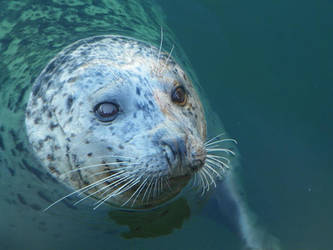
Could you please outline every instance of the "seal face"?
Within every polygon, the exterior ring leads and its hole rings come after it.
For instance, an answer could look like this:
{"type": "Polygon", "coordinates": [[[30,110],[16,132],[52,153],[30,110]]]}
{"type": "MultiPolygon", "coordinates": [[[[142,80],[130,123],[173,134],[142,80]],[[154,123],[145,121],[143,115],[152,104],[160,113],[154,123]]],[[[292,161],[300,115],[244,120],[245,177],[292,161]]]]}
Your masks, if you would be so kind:
{"type": "Polygon", "coordinates": [[[110,35],[87,38],[74,43],[63,50],[50,62],[35,81],[26,111],[26,128],[31,145],[37,156],[54,177],[76,190],[72,193],[85,193],[89,197],[97,198],[96,207],[106,202],[118,207],[140,209],[156,207],[175,197],[188,183],[192,176],[204,167],[206,156],[205,144],[206,136],[206,123],[201,102],[190,80],[178,64],[167,54],[148,44],[128,37],[110,35]]]}

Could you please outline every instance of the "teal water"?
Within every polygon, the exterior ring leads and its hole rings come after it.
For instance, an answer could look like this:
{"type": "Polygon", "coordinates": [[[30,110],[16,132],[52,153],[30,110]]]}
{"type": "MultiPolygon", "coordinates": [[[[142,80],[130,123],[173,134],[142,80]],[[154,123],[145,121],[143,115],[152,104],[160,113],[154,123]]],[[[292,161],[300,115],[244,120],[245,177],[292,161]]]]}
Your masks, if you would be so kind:
{"type": "Polygon", "coordinates": [[[241,249],[239,239],[224,225],[210,216],[210,211],[181,215],[183,222],[165,236],[144,239],[140,238],[126,239],[119,235],[127,229],[101,220],[104,216],[83,208],[71,209],[63,205],[45,215],[39,211],[48,204],[42,197],[44,193],[54,199],[63,190],[55,183],[49,184],[38,179],[39,173],[28,171],[22,161],[33,162],[33,158],[24,150],[27,146],[22,125],[23,110],[33,81],[49,60],[65,46],[77,40],[88,36],[114,33],[128,35],[159,45],[160,24],[164,26],[165,38],[164,49],[168,51],[175,43],[175,55],[186,67],[194,70],[214,111],[218,113],[230,135],[238,140],[242,166],[242,183],[246,200],[261,225],[280,240],[282,249],[326,250],[332,248],[331,227],[333,220],[332,179],[333,173],[331,156],[333,152],[332,116],[333,72],[333,21],[332,16],[333,4],[328,1],[215,1],[211,0],[157,1],[85,1],[55,0],[51,1],[1,1],[0,20],[0,129],[4,130],[0,146],[0,190],[1,200],[0,249],[241,249]]]}

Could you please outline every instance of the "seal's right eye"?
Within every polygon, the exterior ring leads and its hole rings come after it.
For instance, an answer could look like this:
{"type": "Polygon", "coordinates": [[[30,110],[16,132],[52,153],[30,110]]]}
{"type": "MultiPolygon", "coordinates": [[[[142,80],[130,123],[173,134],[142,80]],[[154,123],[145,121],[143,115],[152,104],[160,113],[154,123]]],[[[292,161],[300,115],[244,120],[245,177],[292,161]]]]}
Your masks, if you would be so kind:
{"type": "Polygon", "coordinates": [[[116,117],[119,111],[119,109],[118,105],[115,104],[110,102],[104,102],[96,105],[94,109],[94,112],[98,119],[103,122],[109,122],[113,121],[116,117]]]}

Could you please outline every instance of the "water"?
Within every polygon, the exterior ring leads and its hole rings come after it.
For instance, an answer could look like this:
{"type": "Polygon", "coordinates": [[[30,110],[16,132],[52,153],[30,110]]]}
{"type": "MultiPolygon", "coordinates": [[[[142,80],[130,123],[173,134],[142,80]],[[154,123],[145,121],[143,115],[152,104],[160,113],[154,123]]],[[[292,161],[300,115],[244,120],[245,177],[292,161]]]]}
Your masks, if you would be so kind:
{"type": "MultiPolygon", "coordinates": [[[[208,0],[156,1],[152,4],[141,1],[81,1],[1,1],[0,20],[0,111],[1,123],[6,131],[0,143],[0,188],[1,202],[0,249],[171,249],[241,249],[239,238],[212,215],[215,211],[205,211],[201,213],[186,213],[187,205],[181,202],[166,221],[174,220],[172,232],[163,237],[126,239],[119,234],[127,231],[126,226],[119,226],[107,219],[107,211],[96,212],[79,207],[74,210],[63,204],[48,213],[41,213],[39,209],[48,204],[43,194],[52,199],[67,192],[43,174],[44,182],[39,179],[40,173],[30,169],[34,160],[26,148],[26,140],[22,126],[23,110],[32,82],[50,59],[65,46],[79,39],[93,35],[115,33],[133,36],[159,45],[159,25],[163,24],[166,39],[164,47],[167,51],[175,44],[175,56],[182,60],[187,69],[192,68],[198,77],[205,95],[209,97],[212,108],[218,113],[230,135],[238,140],[242,166],[242,181],[246,200],[260,223],[272,234],[279,238],[283,249],[330,250],[333,242],[330,236],[333,209],[332,194],[332,130],[333,118],[331,108],[333,65],[332,3],[327,1],[282,1],[273,3],[264,1],[214,1],[208,0]],[[189,59],[184,57],[183,49],[189,59]]],[[[149,215],[154,219],[159,216],[149,215]]]]}

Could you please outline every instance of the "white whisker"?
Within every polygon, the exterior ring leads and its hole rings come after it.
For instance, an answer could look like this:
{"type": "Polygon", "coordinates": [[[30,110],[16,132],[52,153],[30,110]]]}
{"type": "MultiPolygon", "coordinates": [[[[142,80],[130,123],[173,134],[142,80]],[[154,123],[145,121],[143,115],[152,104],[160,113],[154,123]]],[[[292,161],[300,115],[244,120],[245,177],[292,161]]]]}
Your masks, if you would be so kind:
{"type": "Polygon", "coordinates": [[[147,177],[144,182],[142,182],[138,188],[136,190],[127,201],[122,204],[121,206],[125,206],[134,196],[141,188],[145,183],[147,179],[147,177]]]}
{"type": "Polygon", "coordinates": [[[107,177],[102,179],[103,180],[102,183],[99,182],[94,185],[92,185],[89,189],[79,192],[78,195],[80,195],[84,194],[84,193],[98,185],[99,185],[105,182],[108,182],[118,178],[124,175],[127,175],[126,171],[121,171],[116,173],[115,173],[107,177]]]}
{"type": "Polygon", "coordinates": [[[142,187],[140,191],[136,194],[135,199],[133,201],[131,207],[132,205],[132,208],[140,194],[146,185],[146,183],[148,179],[148,177],[146,177],[146,179],[142,182],[145,183],[142,187]]]}
{"type": "Polygon", "coordinates": [[[79,189],[59,199],[44,209],[43,212],[47,211],[48,209],[56,204],[69,197],[75,194],[82,192],[82,191],[90,189],[91,186],[95,186],[99,184],[98,183],[104,182],[105,180],[109,178],[110,177],[105,177],[107,178],[104,178],[93,183],[89,185],[79,189]]]}
{"type": "Polygon", "coordinates": [[[229,149],[221,148],[213,148],[209,149],[206,149],[207,152],[222,152],[229,153],[233,155],[235,155],[235,152],[229,149]]]}
{"type": "Polygon", "coordinates": [[[94,156],[94,158],[119,158],[130,159],[134,159],[136,158],[127,156],[115,155],[100,155],[98,156],[94,156]]]}
{"type": "Polygon", "coordinates": [[[207,163],[205,163],[204,167],[206,167],[213,172],[220,178],[222,178],[222,175],[219,173],[212,167],[207,163]]]}
{"type": "Polygon", "coordinates": [[[207,169],[203,168],[202,167],[202,172],[203,170],[210,179],[211,179],[211,183],[209,184],[208,185],[208,190],[206,191],[209,191],[210,186],[212,183],[215,189],[216,187],[216,183],[214,179],[211,175],[207,169]]]}
{"type": "Polygon", "coordinates": [[[216,139],[225,134],[225,132],[224,132],[220,134],[219,134],[216,136],[212,138],[205,142],[205,145],[216,139]]]}
{"type": "Polygon", "coordinates": [[[223,162],[216,159],[206,159],[206,161],[214,165],[223,168],[221,169],[227,168],[225,169],[230,169],[230,166],[227,164],[223,162]]]}
{"type": "Polygon", "coordinates": [[[239,143],[234,139],[226,138],[228,139],[223,139],[216,141],[211,142],[209,143],[205,143],[205,146],[208,147],[212,146],[213,145],[225,142],[232,142],[236,144],[239,143]]]}
{"type": "MultiPolygon", "coordinates": [[[[152,179],[154,178],[150,178],[150,180],[146,189],[142,198],[142,201],[144,201],[146,195],[151,186],[152,182],[152,179]]],[[[147,201],[149,198],[149,196],[147,196],[147,201]]]]}
{"type": "Polygon", "coordinates": [[[161,37],[159,49],[158,56],[157,65],[159,66],[160,55],[161,53],[163,42],[163,28],[161,25],[161,32],[160,30],[161,34],[161,37]]]}
{"type": "Polygon", "coordinates": [[[209,159],[221,159],[226,160],[227,164],[230,164],[230,160],[226,157],[217,155],[208,154],[205,156],[209,159]]]}
{"type": "Polygon", "coordinates": [[[97,205],[92,209],[95,210],[103,204],[112,197],[118,195],[117,192],[117,191],[121,190],[122,187],[125,187],[130,184],[131,187],[133,183],[133,186],[138,182],[140,181],[135,182],[134,180],[131,181],[127,182],[126,184],[121,187],[120,187],[112,192],[108,195],[102,199],[95,203],[97,205]]]}
{"type": "Polygon", "coordinates": [[[60,177],[64,177],[62,176],[67,175],[69,174],[80,170],[92,168],[96,167],[114,165],[124,164],[124,168],[125,166],[136,165],[139,163],[124,162],[125,161],[121,162],[109,162],[97,164],[85,166],[74,169],[71,170],[64,173],[59,176],[60,177]]]}
{"type": "MultiPolygon", "coordinates": [[[[76,205],[78,204],[84,200],[104,190],[104,189],[113,188],[109,186],[114,185],[115,185],[115,183],[111,183],[107,185],[88,195],[84,197],[78,201],[77,201],[72,205],[76,205]]],[[[127,179],[130,177],[126,176],[121,178],[122,179],[127,178],[127,179]]],[[[110,181],[110,179],[109,179],[106,181],[110,181]]],[[[103,192],[101,195],[102,195],[105,193],[103,192]]],[[[117,178],[119,178],[118,175],[117,178]]]]}

